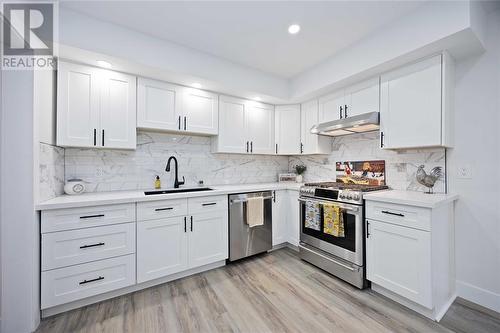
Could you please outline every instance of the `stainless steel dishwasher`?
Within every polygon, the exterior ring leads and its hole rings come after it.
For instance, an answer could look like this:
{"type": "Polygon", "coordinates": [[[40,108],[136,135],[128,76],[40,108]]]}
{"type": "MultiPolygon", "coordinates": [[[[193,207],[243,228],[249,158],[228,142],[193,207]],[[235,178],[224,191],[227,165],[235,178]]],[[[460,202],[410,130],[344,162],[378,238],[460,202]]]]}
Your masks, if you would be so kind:
{"type": "Polygon", "coordinates": [[[232,261],[270,250],[272,247],[272,191],[265,191],[261,192],[254,192],[229,195],[229,260],[232,261]],[[264,215],[264,224],[260,226],[249,227],[247,223],[247,199],[253,197],[262,197],[264,201],[263,213],[264,215]]]}

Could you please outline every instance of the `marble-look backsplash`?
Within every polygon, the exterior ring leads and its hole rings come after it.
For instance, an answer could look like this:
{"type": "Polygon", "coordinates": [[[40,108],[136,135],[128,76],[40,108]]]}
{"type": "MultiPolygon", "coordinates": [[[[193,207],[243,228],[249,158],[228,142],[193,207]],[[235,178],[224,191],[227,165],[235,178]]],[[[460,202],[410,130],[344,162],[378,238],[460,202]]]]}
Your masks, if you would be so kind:
{"type": "Polygon", "coordinates": [[[64,171],[65,165],[64,152],[64,148],[59,147],[43,143],[39,143],[39,201],[42,202],[63,194],[64,192],[64,171]]]}
{"type": "MultiPolygon", "coordinates": [[[[445,172],[445,148],[434,148],[403,150],[394,151],[390,150],[384,150],[379,148],[379,132],[369,132],[371,133],[358,134],[334,138],[333,142],[332,153],[329,155],[313,156],[294,156],[289,158],[289,167],[291,171],[298,164],[304,164],[308,167],[303,177],[305,181],[326,181],[335,179],[335,174],[336,162],[343,161],[385,160],[386,164],[386,183],[393,189],[422,191],[426,189],[417,182],[415,178],[415,174],[419,165],[425,165],[425,169],[428,173],[434,166],[441,166],[445,172]]],[[[437,182],[434,189],[435,192],[445,192],[445,180],[443,179],[437,182]]]]}
{"type": "Polygon", "coordinates": [[[277,173],[288,171],[288,157],[278,156],[221,154],[211,154],[211,137],[193,136],[148,132],[138,132],[136,151],[118,150],[105,150],[70,148],[65,148],[65,179],[80,178],[86,182],[87,192],[102,191],[143,189],[153,188],[155,175],[161,176],[162,187],[172,187],[174,180],[173,172],[165,172],[165,168],[168,157],[172,155],[177,157],[179,164],[179,178],[185,177],[187,185],[195,185],[202,179],[206,185],[246,183],[273,182],[277,181],[277,173]]]}

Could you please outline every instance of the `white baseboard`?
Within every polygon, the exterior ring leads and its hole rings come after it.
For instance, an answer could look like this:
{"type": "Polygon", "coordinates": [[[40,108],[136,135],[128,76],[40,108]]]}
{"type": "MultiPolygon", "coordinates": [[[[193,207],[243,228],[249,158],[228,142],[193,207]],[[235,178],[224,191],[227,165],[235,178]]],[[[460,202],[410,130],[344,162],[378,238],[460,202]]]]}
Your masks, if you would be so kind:
{"type": "Polygon", "coordinates": [[[500,312],[500,294],[489,291],[470,284],[462,281],[456,280],[456,289],[458,297],[460,297],[464,299],[494,311],[500,312]]]}
{"type": "Polygon", "coordinates": [[[454,302],[457,297],[456,293],[455,295],[454,293],[442,307],[441,309],[435,311],[435,320],[438,322],[442,319],[449,309],[454,302]]]}

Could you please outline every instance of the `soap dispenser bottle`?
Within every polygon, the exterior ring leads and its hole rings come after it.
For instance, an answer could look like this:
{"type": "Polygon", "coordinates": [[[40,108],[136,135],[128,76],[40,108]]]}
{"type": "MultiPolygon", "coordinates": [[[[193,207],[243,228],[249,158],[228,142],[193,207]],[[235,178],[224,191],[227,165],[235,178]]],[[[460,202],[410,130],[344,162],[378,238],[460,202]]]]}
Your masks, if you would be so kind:
{"type": "Polygon", "coordinates": [[[155,189],[160,189],[161,187],[161,181],[159,176],[157,174],[154,184],[155,189]]]}

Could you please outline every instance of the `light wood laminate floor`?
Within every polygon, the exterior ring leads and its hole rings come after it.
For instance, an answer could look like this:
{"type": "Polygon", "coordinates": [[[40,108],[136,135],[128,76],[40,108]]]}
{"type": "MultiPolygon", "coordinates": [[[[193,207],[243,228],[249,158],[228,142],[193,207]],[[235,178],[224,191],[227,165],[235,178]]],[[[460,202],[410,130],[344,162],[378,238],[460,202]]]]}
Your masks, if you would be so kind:
{"type": "Polygon", "coordinates": [[[37,332],[207,332],[421,332],[500,332],[500,320],[481,317],[461,305],[454,305],[441,324],[429,320],[369,290],[359,290],[300,260],[294,251],[282,249],[274,252],[240,261],[221,268],[202,273],[55,316],[43,320],[37,332]]]}

